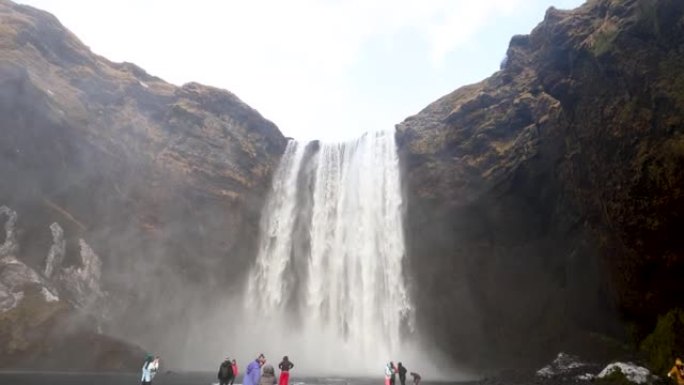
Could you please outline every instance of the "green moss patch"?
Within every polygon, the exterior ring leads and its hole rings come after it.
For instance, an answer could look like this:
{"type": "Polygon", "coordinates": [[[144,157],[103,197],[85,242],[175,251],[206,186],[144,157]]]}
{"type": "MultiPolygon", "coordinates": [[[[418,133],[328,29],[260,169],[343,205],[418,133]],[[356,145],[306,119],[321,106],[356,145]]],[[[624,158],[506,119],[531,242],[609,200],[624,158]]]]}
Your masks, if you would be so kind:
{"type": "Polygon", "coordinates": [[[602,378],[597,379],[596,382],[597,384],[606,385],[634,385],[634,383],[629,380],[625,375],[619,368],[615,368],[610,374],[602,378]]]}
{"type": "Polygon", "coordinates": [[[676,357],[684,357],[684,310],[678,308],[670,311],[659,318],[656,326],[652,333],[645,338],[640,347],[646,355],[650,366],[654,373],[659,374],[664,374],[670,369],[676,357]]]}

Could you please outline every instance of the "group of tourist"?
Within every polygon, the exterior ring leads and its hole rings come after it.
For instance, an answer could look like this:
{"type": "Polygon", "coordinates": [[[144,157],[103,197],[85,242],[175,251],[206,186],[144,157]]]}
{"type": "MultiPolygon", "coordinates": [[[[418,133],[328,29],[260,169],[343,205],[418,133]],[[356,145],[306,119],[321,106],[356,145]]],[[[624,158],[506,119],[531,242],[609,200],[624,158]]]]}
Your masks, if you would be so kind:
{"type": "Polygon", "coordinates": [[[272,365],[266,363],[265,355],[261,354],[248,365],[243,380],[243,385],[273,385],[277,383],[280,385],[288,385],[289,381],[289,372],[295,365],[289,360],[288,356],[284,356],[278,367],[280,370],[280,374],[279,381],[276,381],[275,371],[272,365]]]}
{"type": "MultiPolygon", "coordinates": [[[[406,385],[406,376],[407,370],[400,361],[396,366],[391,360],[385,367],[385,385],[396,385],[396,375],[398,374],[401,385],[406,385]]],[[[414,385],[418,385],[420,383],[421,377],[418,373],[414,372],[410,372],[411,377],[412,375],[414,385]]]]}
{"type": "MultiPolygon", "coordinates": [[[[276,381],[275,371],[272,365],[266,363],[266,359],[264,354],[260,354],[257,358],[248,365],[243,380],[243,385],[289,385],[289,372],[295,365],[289,360],[288,356],[284,356],[278,367],[280,370],[280,375],[279,382],[276,381]]],[[[236,360],[226,357],[224,361],[220,364],[217,376],[220,385],[232,385],[239,374],[239,369],[236,360]]],[[[159,369],[159,357],[154,357],[148,354],[144,362],[142,369],[142,385],[151,385],[152,381],[159,369]]]]}
{"type": "MultiPolygon", "coordinates": [[[[278,366],[280,370],[279,381],[276,381],[275,371],[272,365],[266,363],[266,359],[264,354],[260,354],[257,358],[248,365],[246,371],[243,381],[243,385],[289,385],[289,371],[295,366],[286,355],[278,366]]],[[[217,375],[220,385],[232,385],[239,374],[238,366],[235,359],[226,358],[220,365],[217,375]]],[[[406,385],[406,378],[407,370],[400,361],[396,366],[393,362],[388,362],[385,368],[385,385],[396,385],[396,375],[399,377],[400,385],[406,385]]],[[[159,369],[160,361],[159,356],[155,356],[148,354],[145,359],[142,369],[142,385],[151,385],[152,381],[159,369]]],[[[681,359],[677,358],[673,367],[667,376],[675,379],[677,385],[684,385],[684,364],[681,359]]],[[[413,385],[419,385],[422,376],[415,372],[409,372],[413,379],[413,385]]]]}
{"type": "MultiPolygon", "coordinates": [[[[289,372],[295,365],[289,360],[288,356],[284,356],[282,360],[278,365],[280,372],[279,381],[276,381],[275,368],[271,365],[266,363],[266,359],[264,354],[259,354],[255,360],[249,363],[245,372],[242,385],[289,385],[289,372]]],[[[220,385],[233,385],[239,373],[239,369],[236,360],[226,357],[220,365],[217,376],[220,385]]],[[[396,366],[393,362],[389,362],[385,368],[385,385],[396,385],[396,375],[399,377],[400,385],[406,385],[406,378],[407,370],[400,361],[396,366]]],[[[159,356],[154,357],[148,353],[142,368],[142,385],[151,385],[154,377],[159,369],[159,356]]],[[[413,385],[419,385],[421,377],[418,373],[409,372],[413,379],[413,385]]]]}

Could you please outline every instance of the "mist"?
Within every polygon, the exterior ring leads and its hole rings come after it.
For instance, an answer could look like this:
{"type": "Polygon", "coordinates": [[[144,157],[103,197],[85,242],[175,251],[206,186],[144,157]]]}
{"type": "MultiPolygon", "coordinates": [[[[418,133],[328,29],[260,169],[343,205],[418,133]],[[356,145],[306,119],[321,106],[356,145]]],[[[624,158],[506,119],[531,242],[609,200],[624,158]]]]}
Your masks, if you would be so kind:
{"type": "Polygon", "coordinates": [[[474,379],[476,375],[465,367],[459,367],[437,348],[423,345],[416,335],[412,335],[402,342],[395,354],[388,354],[368,361],[358,354],[358,346],[345,342],[337,333],[317,328],[304,329],[291,324],[291,315],[282,315],[249,319],[243,315],[249,312],[241,298],[222,300],[218,310],[197,319],[184,336],[189,342],[182,351],[171,353],[182,369],[214,371],[225,357],[236,358],[242,374],[248,364],[263,352],[268,362],[276,367],[285,354],[294,362],[293,377],[382,377],[386,361],[402,362],[409,371],[417,371],[424,379],[433,380],[454,381],[474,379]]]}
{"type": "Polygon", "coordinates": [[[246,280],[241,291],[228,293],[207,316],[201,315],[190,329],[187,339],[191,345],[180,358],[184,366],[209,369],[223,357],[237,358],[242,367],[262,353],[276,365],[285,354],[295,362],[297,376],[381,377],[387,361],[402,362],[409,370],[419,372],[424,378],[448,380],[473,378],[466,371],[454,367],[438,350],[424,345],[414,327],[412,306],[403,269],[405,255],[403,232],[402,199],[398,157],[392,132],[367,133],[352,142],[330,144],[289,142],[273,180],[273,185],[262,212],[258,250],[254,263],[244,274],[246,280]]]}

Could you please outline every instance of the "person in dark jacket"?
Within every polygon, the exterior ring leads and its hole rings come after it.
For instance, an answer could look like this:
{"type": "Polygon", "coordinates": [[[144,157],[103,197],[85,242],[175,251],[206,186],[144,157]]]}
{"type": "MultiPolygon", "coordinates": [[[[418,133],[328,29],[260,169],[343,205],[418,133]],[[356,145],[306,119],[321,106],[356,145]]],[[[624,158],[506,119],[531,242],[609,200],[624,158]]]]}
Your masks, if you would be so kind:
{"type": "Polygon", "coordinates": [[[284,356],[282,361],[279,363],[278,367],[281,371],[279,379],[279,385],[288,385],[289,383],[289,370],[293,368],[294,364],[290,361],[289,360],[288,356],[284,356]]]}
{"type": "Polygon", "coordinates": [[[392,370],[390,378],[390,385],[395,385],[396,383],[396,375],[397,369],[394,363],[390,361],[390,365],[392,370]]]}
{"type": "Polygon", "coordinates": [[[421,377],[418,373],[414,372],[410,372],[410,374],[413,378],[413,384],[415,385],[419,385],[420,381],[421,381],[421,377]]]}
{"type": "Polygon", "coordinates": [[[407,369],[403,366],[401,362],[400,361],[397,365],[397,369],[399,377],[400,383],[402,385],[406,385],[406,377],[407,369]]]}
{"type": "Polygon", "coordinates": [[[226,358],[221,364],[218,371],[217,377],[219,381],[220,385],[229,385],[233,379],[234,375],[232,364],[229,358],[226,358]]]}

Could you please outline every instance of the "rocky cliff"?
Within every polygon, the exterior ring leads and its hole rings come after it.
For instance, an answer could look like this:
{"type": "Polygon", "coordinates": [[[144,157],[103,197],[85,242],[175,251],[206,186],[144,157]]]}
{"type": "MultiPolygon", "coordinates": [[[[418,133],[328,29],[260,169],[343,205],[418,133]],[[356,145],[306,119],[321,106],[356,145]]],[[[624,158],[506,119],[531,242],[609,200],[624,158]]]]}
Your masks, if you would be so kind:
{"type": "MultiPolygon", "coordinates": [[[[680,0],[591,0],[574,11],[549,10],[543,22],[529,35],[513,37],[501,70],[488,79],[445,96],[396,127],[405,183],[410,282],[417,309],[417,328],[459,362],[496,367],[543,362],[562,349],[583,354],[600,354],[607,337],[627,341],[626,324],[636,342],[652,329],[656,317],[679,305],[683,293],[684,247],[678,235],[684,224],[684,3],[680,0]]],[[[272,173],[286,142],[276,127],[230,93],[197,84],[175,87],[129,63],[112,63],[92,53],[48,13],[0,0],[0,222],[5,226],[0,246],[0,366],[87,369],[126,369],[139,365],[140,347],[114,339],[125,331],[127,340],[170,357],[193,341],[181,332],[229,290],[238,287],[254,253],[260,212],[272,173]],[[68,347],[83,347],[81,359],[62,359],[68,347]]]]}
{"type": "MultiPolygon", "coordinates": [[[[205,310],[211,297],[240,284],[239,273],[245,271],[254,253],[261,207],[274,169],[287,141],[275,126],[229,92],[193,83],[177,87],[151,75],[130,63],[113,63],[91,52],[50,14],[5,0],[0,0],[0,194],[0,203],[20,217],[14,221],[17,250],[6,254],[23,265],[34,279],[6,285],[7,303],[16,300],[23,287],[40,281],[43,287],[57,287],[55,275],[80,284],[61,286],[66,309],[84,308],[83,293],[93,293],[93,265],[82,258],[84,245],[101,260],[101,276],[95,277],[102,290],[111,294],[106,315],[112,334],[125,330],[128,339],[156,350],[165,348],[145,337],[151,324],[161,325],[169,332],[190,322],[191,314],[205,310]]],[[[161,342],[177,344],[182,335],[161,342]]],[[[28,303],[41,303],[33,296],[28,303]]]]}
{"type": "Polygon", "coordinates": [[[598,335],[626,339],[625,324],[637,341],[652,328],[657,316],[681,304],[684,245],[680,234],[684,226],[684,7],[681,0],[592,0],[572,11],[549,9],[543,22],[528,35],[513,37],[501,70],[483,82],[465,87],[443,97],[396,127],[406,182],[410,266],[420,325],[431,331],[434,342],[460,360],[496,360],[495,366],[535,362],[564,348],[596,354],[598,335]]]}

